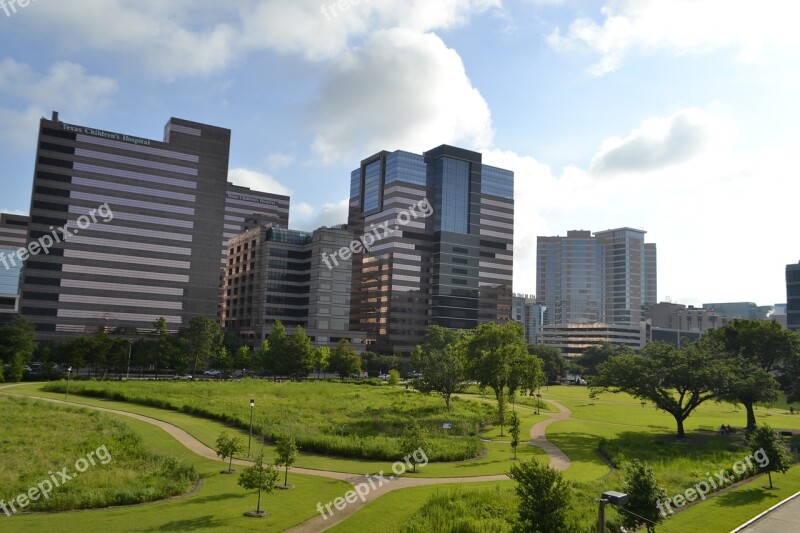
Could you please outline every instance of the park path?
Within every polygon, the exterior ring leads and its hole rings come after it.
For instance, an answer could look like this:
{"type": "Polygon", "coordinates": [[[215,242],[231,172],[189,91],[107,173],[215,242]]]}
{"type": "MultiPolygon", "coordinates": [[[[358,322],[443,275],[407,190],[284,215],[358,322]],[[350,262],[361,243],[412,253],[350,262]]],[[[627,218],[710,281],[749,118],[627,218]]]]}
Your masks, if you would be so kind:
{"type": "Polygon", "coordinates": [[[537,423],[530,429],[531,444],[544,450],[550,458],[549,466],[554,469],[560,471],[565,470],[571,466],[571,461],[567,455],[559,448],[547,439],[546,434],[546,428],[553,423],[570,418],[572,414],[571,410],[557,402],[552,400],[542,399],[557,408],[559,412],[551,415],[548,419],[537,423]]]}
{"type": "MultiPolygon", "coordinates": [[[[320,514],[286,531],[292,533],[314,533],[326,530],[338,524],[362,508],[368,503],[390,492],[405,488],[436,485],[500,481],[509,479],[506,474],[481,476],[429,478],[399,477],[387,476],[387,483],[381,483],[373,476],[369,492],[364,496],[364,500],[358,499],[353,503],[348,503],[344,510],[334,510],[334,514],[324,517],[320,514]]],[[[18,397],[31,398],[63,405],[75,406],[124,416],[145,422],[162,429],[190,450],[201,457],[213,460],[219,460],[215,451],[181,428],[167,422],[143,415],[126,411],[31,395],[14,394],[5,390],[18,384],[0,386],[0,393],[18,397]]],[[[563,470],[570,466],[570,460],[560,449],[546,439],[545,430],[550,423],[569,418],[571,414],[570,410],[554,401],[545,400],[559,409],[559,413],[552,414],[550,418],[534,425],[530,430],[531,444],[543,448],[550,458],[550,466],[559,470],[563,470]]],[[[347,482],[354,486],[368,482],[367,476],[338,472],[292,467],[291,472],[340,480],[347,482]]],[[[252,464],[251,461],[233,459],[234,464],[246,466],[252,464]]],[[[324,506],[330,502],[320,502],[324,506]]]]}

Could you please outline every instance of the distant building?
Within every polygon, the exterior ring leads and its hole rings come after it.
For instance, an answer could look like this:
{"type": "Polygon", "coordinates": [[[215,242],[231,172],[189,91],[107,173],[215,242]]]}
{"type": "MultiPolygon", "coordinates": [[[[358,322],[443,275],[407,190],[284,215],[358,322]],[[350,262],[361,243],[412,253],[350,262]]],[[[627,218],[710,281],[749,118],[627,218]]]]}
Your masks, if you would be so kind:
{"type": "Polygon", "coordinates": [[[786,304],[787,327],[793,330],[800,331],[800,263],[796,264],[786,265],[787,306],[786,304]]]}
{"type": "Polygon", "coordinates": [[[221,263],[225,265],[228,249],[227,240],[240,234],[247,229],[260,225],[264,225],[287,229],[290,204],[290,197],[276,194],[252,190],[246,187],[238,186],[228,182],[227,187],[225,205],[222,253],[221,263]]]}
{"type": "Polygon", "coordinates": [[[721,303],[704,303],[702,308],[711,309],[721,314],[732,318],[736,318],[760,320],[766,319],[774,310],[773,306],[769,305],[763,306],[759,306],[755,303],[751,302],[725,302],[721,303]]]}
{"type": "Polygon", "coordinates": [[[374,236],[368,250],[354,255],[351,329],[365,332],[377,352],[408,354],[422,341],[426,326],[434,324],[449,328],[470,329],[483,322],[500,322],[511,320],[512,275],[513,271],[514,172],[483,164],[481,153],[443,145],[419,155],[403,151],[379,152],[363,160],[359,168],[352,171],[348,223],[357,238],[374,236]],[[427,210],[420,208],[425,199],[427,210]]]}
{"type": "Polygon", "coordinates": [[[350,246],[354,235],[343,227],[323,228],[308,232],[265,226],[258,226],[229,239],[226,269],[221,306],[222,323],[225,328],[238,334],[251,345],[257,346],[268,337],[275,322],[279,320],[285,325],[288,335],[297,326],[302,326],[315,345],[334,346],[342,338],[346,338],[358,348],[363,345],[364,333],[349,332],[351,260],[338,257],[336,265],[325,259],[334,252],[350,246]]]}
{"type": "Polygon", "coordinates": [[[636,351],[641,350],[650,338],[650,325],[645,321],[635,325],[612,325],[599,323],[585,324],[548,325],[542,326],[541,343],[558,349],[565,357],[572,358],[582,355],[585,350],[591,347],[606,343],[616,344],[628,347],[636,351]]]}
{"type": "Polygon", "coordinates": [[[535,297],[531,295],[514,294],[512,298],[512,320],[522,324],[525,330],[525,336],[527,344],[532,344],[539,343],[541,339],[541,329],[544,323],[545,317],[545,307],[537,303],[535,297]]]}
{"type": "Polygon", "coordinates": [[[661,302],[647,308],[647,316],[651,321],[653,328],[662,328],[685,332],[702,332],[724,326],[737,317],[732,317],[719,313],[713,308],[701,308],[668,302],[661,302]]]}
{"type": "Polygon", "coordinates": [[[537,269],[536,280],[537,302],[547,308],[546,323],[552,325],[599,323],[636,325],[644,319],[644,308],[657,302],[657,256],[655,243],[644,243],[645,231],[628,228],[619,228],[595,233],[584,230],[567,232],[567,237],[537,237],[537,269]]]}
{"type": "Polygon", "coordinates": [[[26,247],[28,243],[27,235],[30,217],[5,213],[0,213],[0,325],[9,322],[19,311],[19,302],[21,282],[22,263],[16,260],[16,256],[12,261],[11,255],[21,248],[26,247]]]}

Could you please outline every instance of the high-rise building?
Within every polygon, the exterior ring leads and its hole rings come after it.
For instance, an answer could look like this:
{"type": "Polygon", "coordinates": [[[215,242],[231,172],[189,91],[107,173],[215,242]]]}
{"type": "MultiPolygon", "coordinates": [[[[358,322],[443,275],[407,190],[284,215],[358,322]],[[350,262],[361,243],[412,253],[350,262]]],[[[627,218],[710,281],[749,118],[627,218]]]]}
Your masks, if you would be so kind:
{"type": "Polygon", "coordinates": [[[230,238],[222,300],[222,317],[224,328],[235,332],[252,345],[257,346],[268,337],[275,322],[279,319],[290,332],[298,325],[304,328],[314,344],[334,347],[342,337],[356,345],[363,344],[364,334],[348,332],[350,309],[351,270],[350,259],[338,256],[335,263],[329,260],[329,256],[351,245],[353,234],[343,227],[322,228],[309,232],[260,225],[230,238]]]}
{"type": "Polygon", "coordinates": [[[786,304],[787,327],[800,332],[800,263],[796,264],[786,265],[787,306],[786,304]]]}
{"type": "Polygon", "coordinates": [[[702,308],[713,310],[727,316],[745,319],[762,320],[767,318],[774,310],[773,305],[760,306],[753,302],[724,302],[720,303],[704,303],[702,308]]]}
{"type": "Polygon", "coordinates": [[[229,182],[227,186],[225,205],[224,225],[221,263],[225,265],[228,251],[228,239],[237,236],[246,230],[259,225],[288,229],[288,220],[290,204],[290,197],[276,194],[252,190],[246,187],[237,186],[229,182]]]}
{"type": "Polygon", "coordinates": [[[57,338],[76,333],[90,333],[104,328],[131,333],[152,328],[152,322],[163,315],[172,331],[185,324],[194,316],[216,317],[226,201],[230,130],[171,117],[165,127],[163,141],[159,141],[62,122],[54,112],[52,120],[41,119],[33,186],[29,240],[35,240],[69,234],[45,253],[27,258],[23,277],[22,314],[35,323],[40,338],[57,338]]]}
{"type": "Polygon", "coordinates": [[[513,261],[513,172],[483,164],[481,153],[443,145],[420,155],[402,151],[380,152],[362,161],[360,167],[352,172],[348,225],[357,238],[372,235],[375,239],[364,252],[354,255],[351,328],[365,332],[377,351],[407,354],[422,340],[426,326],[434,324],[449,328],[470,329],[482,322],[510,320],[513,261]]]}
{"type": "Polygon", "coordinates": [[[541,340],[541,329],[544,323],[546,308],[536,302],[534,295],[514,294],[512,297],[512,319],[522,325],[525,331],[525,339],[528,344],[538,344],[541,340]]]}
{"type": "Polygon", "coordinates": [[[599,323],[636,325],[644,319],[644,308],[656,303],[657,285],[656,245],[644,242],[645,231],[628,228],[618,228],[593,234],[586,230],[569,231],[566,237],[537,237],[537,270],[536,281],[537,301],[547,308],[546,324],[562,324],[599,323]]]}
{"type": "Polygon", "coordinates": [[[21,281],[22,261],[18,260],[16,255],[18,250],[28,245],[27,236],[30,217],[5,213],[0,213],[0,325],[9,322],[19,311],[19,300],[21,281]]]}

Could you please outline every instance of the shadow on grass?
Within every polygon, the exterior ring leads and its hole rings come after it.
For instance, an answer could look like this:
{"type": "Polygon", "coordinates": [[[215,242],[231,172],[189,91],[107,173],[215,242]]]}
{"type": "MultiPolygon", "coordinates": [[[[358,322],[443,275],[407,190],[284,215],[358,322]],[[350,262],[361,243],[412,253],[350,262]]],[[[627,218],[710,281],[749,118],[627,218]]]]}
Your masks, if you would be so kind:
{"type": "Polygon", "coordinates": [[[242,498],[245,494],[244,492],[240,493],[223,493],[205,496],[197,498],[192,498],[186,501],[191,504],[198,504],[213,503],[220,502],[225,500],[238,499],[242,498]]]}
{"type": "Polygon", "coordinates": [[[717,501],[721,506],[730,507],[735,507],[760,502],[769,499],[776,499],[775,495],[770,493],[769,489],[752,488],[727,492],[717,497],[717,501]]]}
{"type": "Polygon", "coordinates": [[[213,518],[213,515],[207,515],[193,519],[179,520],[166,523],[162,525],[151,528],[145,531],[163,531],[167,532],[174,531],[178,532],[191,531],[201,529],[221,528],[226,522],[223,520],[213,518]]]}

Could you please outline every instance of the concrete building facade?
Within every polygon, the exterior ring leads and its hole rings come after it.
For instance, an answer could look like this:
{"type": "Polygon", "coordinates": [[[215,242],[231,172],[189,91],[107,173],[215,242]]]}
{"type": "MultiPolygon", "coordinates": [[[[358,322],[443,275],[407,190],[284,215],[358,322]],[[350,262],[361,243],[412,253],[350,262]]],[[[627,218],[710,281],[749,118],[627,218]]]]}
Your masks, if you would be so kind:
{"type": "Polygon", "coordinates": [[[22,267],[23,263],[16,258],[16,254],[19,249],[28,246],[27,236],[30,217],[5,213],[0,213],[0,324],[4,324],[13,319],[19,311],[22,267]]]}
{"type": "Polygon", "coordinates": [[[785,275],[786,279],[787,293],[786,318],[786,324],[788,328],[796,331],[800,331],[800,262],[797,264],[791,264],[786,266],[785,275]]]}
{"type": "Polygon", "coordinates": [[[538,303],[533,295],[515,294],[512,297],[512,319],[524,326],[526,342],[529,344],[535,344],[541,342],[541,329],[544,324],[546,308],[538,303]]]}

